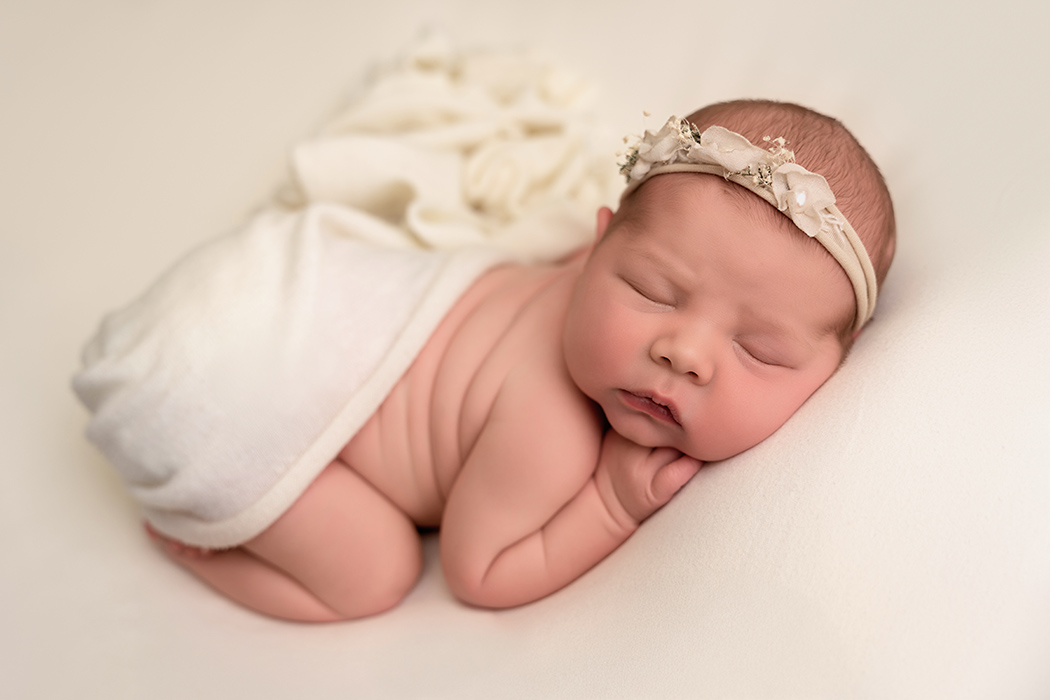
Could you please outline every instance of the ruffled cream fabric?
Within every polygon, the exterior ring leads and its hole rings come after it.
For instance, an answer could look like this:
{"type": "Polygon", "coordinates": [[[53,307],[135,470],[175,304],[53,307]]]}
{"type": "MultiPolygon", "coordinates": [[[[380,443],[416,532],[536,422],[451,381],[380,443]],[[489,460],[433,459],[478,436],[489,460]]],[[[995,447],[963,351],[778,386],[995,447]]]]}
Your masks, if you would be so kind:
{"type": "Polygon", "coordinates": [[[497,247],[525,260],[553,259],[589,240],[596,208],[613,200],[620,187],[612,167],[617,137],[602,128],[588,111],[590,86],[577,77],[556,66],[520,53],[455,50],[442,35],[428,36],[399,63],[382,71],[375,83],[317,137],[301,145],[293,153],[295,186],[282,197],[296,207],[305,202],[327,201],[369,212],[399,229],[376,236],[385,245],[448,249],[477,244],[497,247]]]}

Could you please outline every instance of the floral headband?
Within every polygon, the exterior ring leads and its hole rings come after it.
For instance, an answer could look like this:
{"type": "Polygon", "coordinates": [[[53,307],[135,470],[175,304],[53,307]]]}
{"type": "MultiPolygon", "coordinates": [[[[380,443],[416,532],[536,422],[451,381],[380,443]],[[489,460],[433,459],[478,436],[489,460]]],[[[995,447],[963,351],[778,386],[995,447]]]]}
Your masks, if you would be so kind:
{"type": "Polygon", "coordinates": [[[643,182],[656,175],[677,172],[695,172],[717,174],[759,195],[791,219],[800,230],[821,243],[841,266],[851,281],[856,296],[857,308],[854,330],[859,330],[872,316],[877,296],[876,276],[867,252],[855,231],[835,205],[836,199],[825,178],[794,163],[794,153],[788,149],[784,138],[764,139],[771,144],[766,149],[752,144],[745,137],[719,126],[712,126],[701,133],[697,127],[686,120],[672,116],[657,133],[649,131],[628,151],[619,171],[626,177],[628,185],[621,197],[621,202],[643,182]]]}

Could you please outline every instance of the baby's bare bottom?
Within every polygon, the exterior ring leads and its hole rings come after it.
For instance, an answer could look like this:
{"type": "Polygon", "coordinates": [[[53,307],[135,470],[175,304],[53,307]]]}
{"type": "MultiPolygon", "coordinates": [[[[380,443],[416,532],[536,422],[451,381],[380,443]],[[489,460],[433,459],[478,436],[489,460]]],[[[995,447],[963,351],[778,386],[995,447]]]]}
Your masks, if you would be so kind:
{"type": "Polygon", "coordinates": [[[415,525],[406,515],[344,462],[337,460],[327,467],[288,511],[260,535],[235,549],[205,552],[158,538],[168,556],[223,594],[246,607],[277,618],[314,622],[352,619],[379,613],[396,605],[415,584],[422,566],[421,544],[415,525]]]}

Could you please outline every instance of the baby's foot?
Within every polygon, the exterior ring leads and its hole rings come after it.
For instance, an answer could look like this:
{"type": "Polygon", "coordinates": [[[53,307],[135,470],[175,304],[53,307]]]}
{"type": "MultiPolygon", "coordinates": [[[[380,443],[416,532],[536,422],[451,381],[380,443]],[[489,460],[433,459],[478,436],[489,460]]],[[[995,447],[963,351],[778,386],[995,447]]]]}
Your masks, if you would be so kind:
{"type": "Polygon", "coordinates": [[[160,533],[147,522],[144,522],[144,528],[151,539],[171,556],[176,557],[204,558],[209,557],[213,554],[213,550],[186,544],[170,538],[160,533]]]}

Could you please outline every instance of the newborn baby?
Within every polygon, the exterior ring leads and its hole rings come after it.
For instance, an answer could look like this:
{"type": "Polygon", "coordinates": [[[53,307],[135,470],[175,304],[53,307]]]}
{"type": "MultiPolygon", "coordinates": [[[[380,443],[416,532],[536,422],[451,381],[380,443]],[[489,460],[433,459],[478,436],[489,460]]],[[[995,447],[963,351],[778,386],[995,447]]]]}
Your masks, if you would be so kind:
{"type": "MultiPolygon", "coordinates": [[[[795,105],[757,100],[715,104],[642,137],[621,168],[629,183],[616,211],[598,211],[593,245],[556,264],[532,265],[498,262],[484,268],[450,307],[369,419],[324,457],[324,467],[293,489],[274,477],[270,492],[282,491],[287,504],[239,541],[214,543],[168,526],[163,507],[147,508],[147,527],[171,558],[231,599],[270,616],[301,621],[342,620],[376,614],[397,604],[413,586],[423,565],[418,528],[440,528],[441,560],[450,588],[462,601],[486,607],[513,607],[542,597],[570,583],[611,552],[708,462],[736,455],[770,436],[837,370],[873,310],[877,291],[893,257],[895,230],[890,197],[877,168],[859,144],[837,121],[795,105]]],[[[101,416],[114,382],[91,376],[93,358],[74,384],[85,403],[101,416]]],[[[218,474],[211,479],[215,489],[236,488],[236,479],[218,474]]],[[[182,431],[207,431],[202,425],[169,426],[176,442],[182,431]]],[[[123,444],[136,441],[133,432],[111,421],[123,444]]],[[[97,431],[95,439],[104,448],[117,442],[97,431]]],[[[258,463],[261,473],[280,471],[258,463]]]]}

